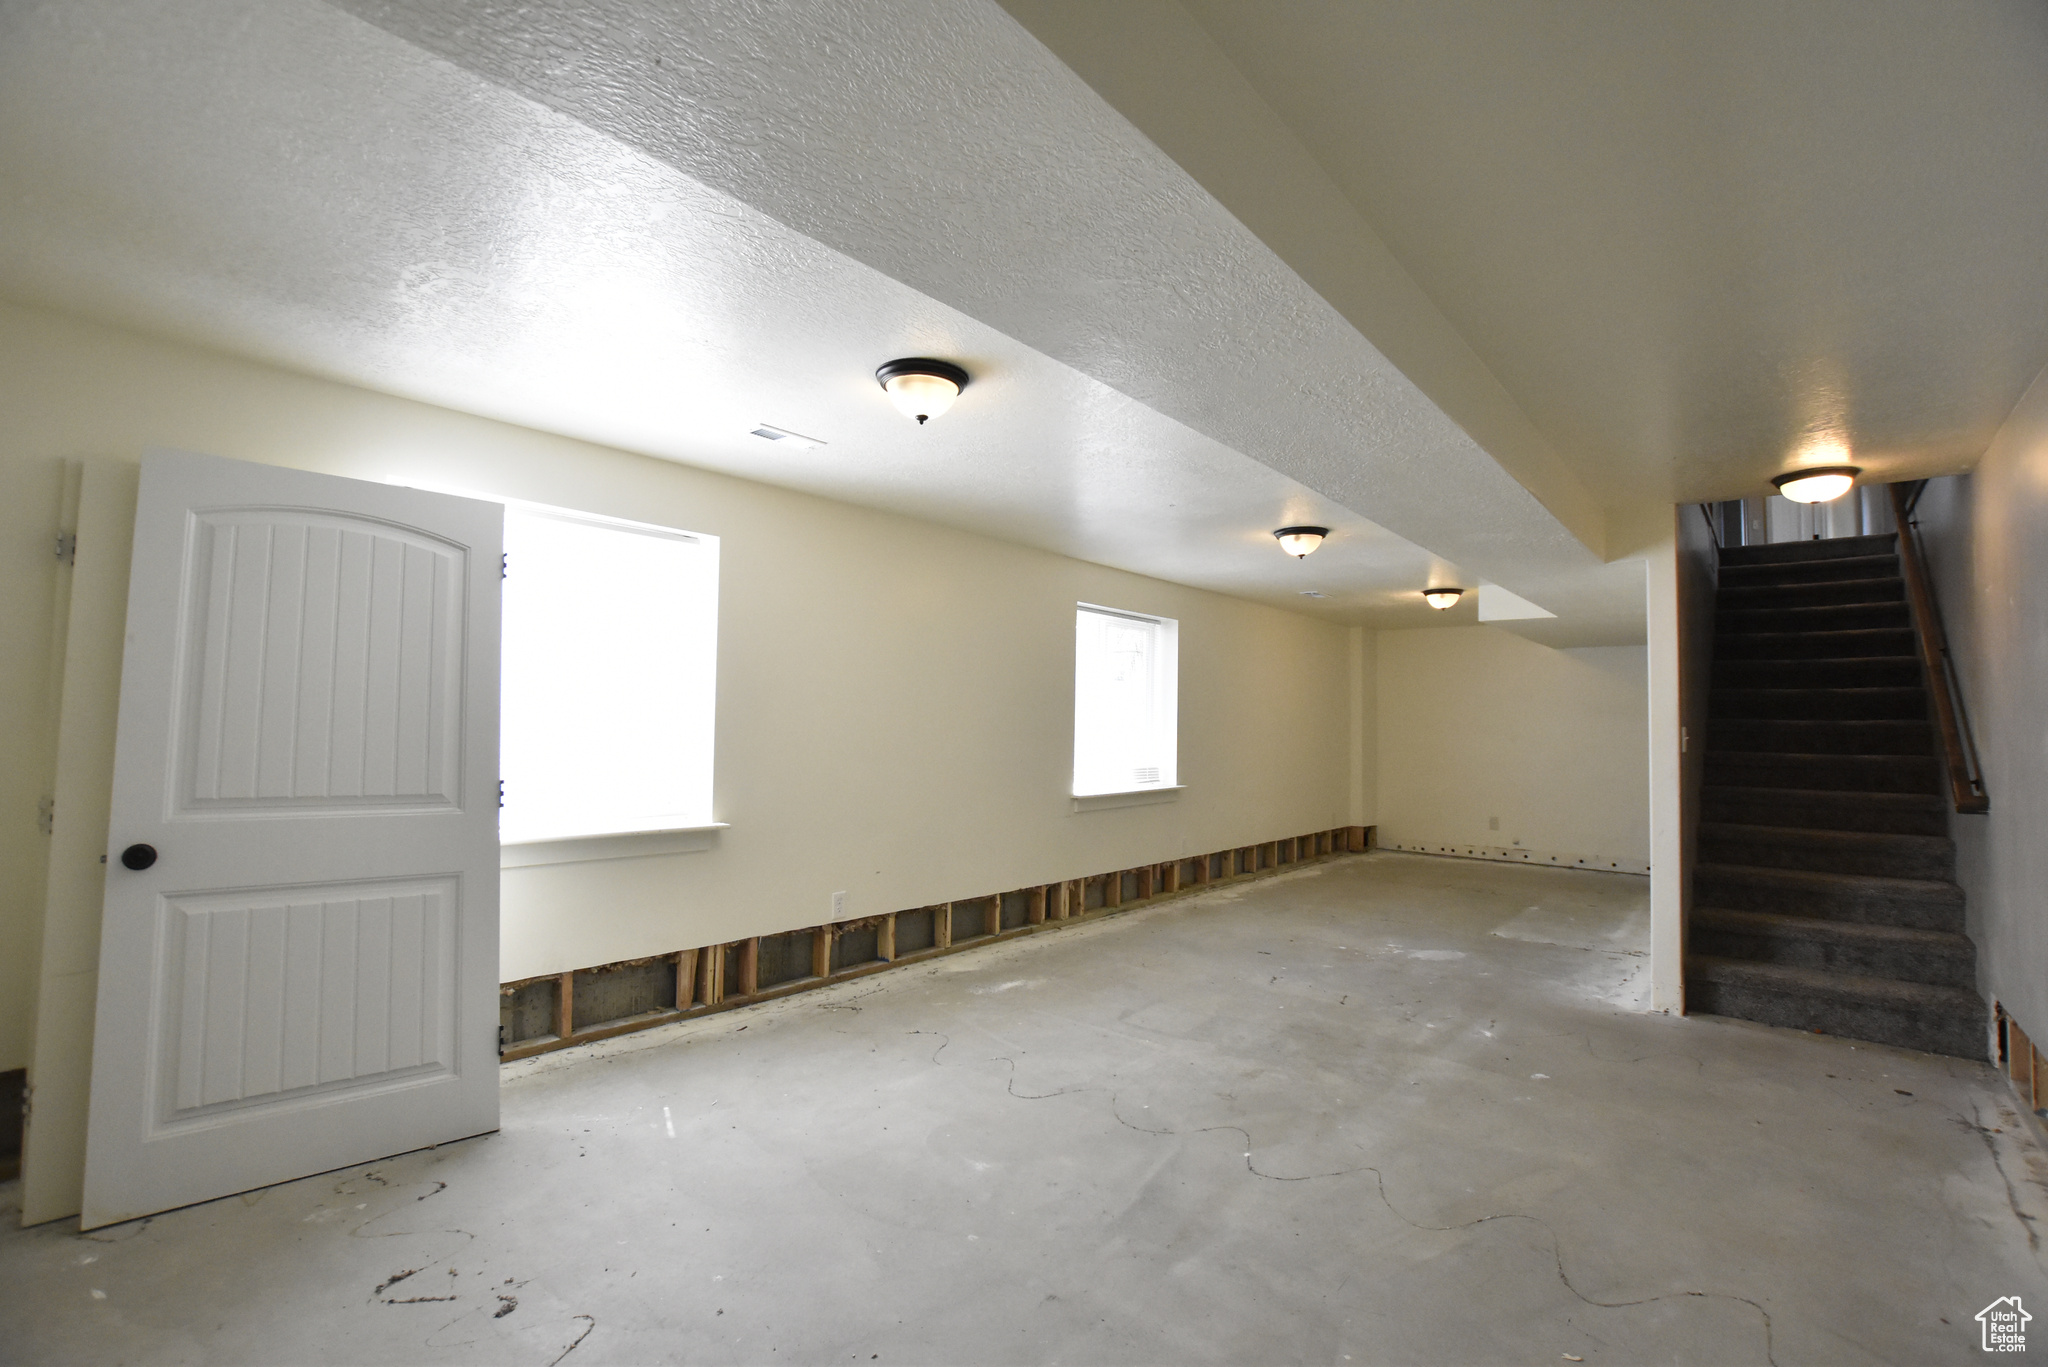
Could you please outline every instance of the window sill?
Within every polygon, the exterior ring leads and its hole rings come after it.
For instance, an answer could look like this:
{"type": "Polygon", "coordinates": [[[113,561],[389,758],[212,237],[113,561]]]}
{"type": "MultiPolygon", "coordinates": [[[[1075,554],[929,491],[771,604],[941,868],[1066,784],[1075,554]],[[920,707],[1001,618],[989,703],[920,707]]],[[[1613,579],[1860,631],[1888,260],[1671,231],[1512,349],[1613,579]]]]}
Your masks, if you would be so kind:
{"type": "Polygon", "coordinates": [[[702,826],[633,832],[600,834],[506,843],[500,845],[500,868],[506,869],[706,851],[716,844],[717,834],[730,823],[714,823],[702,826]]]}
{"type": "Polygon", "coordinates": [[[1177,801],[1180,792],[1185,790],[1186,785],[1169,785],[1114,792],[1072,796],[1072,811],[1076,813],[1177,801]]]}

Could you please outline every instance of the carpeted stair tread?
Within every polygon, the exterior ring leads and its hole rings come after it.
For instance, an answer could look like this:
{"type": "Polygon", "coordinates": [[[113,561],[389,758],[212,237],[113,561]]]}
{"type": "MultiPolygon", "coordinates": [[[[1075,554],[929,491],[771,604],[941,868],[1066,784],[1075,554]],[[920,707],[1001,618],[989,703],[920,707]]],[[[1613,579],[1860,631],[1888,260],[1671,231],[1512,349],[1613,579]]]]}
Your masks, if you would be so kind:
{"type": "Polygon", "coordinates": [[[1863,578],[1817,580],[1795,583],[1756,583],[1736,585],[1722,584],[1716,593],[1717,610],[1904,602],[1903,580],[1894,574],[1863,578]]]}
{"type": "Polygon", "coordinates": [[[1934,731],[1927,719],[1869,718],[1786,719],[1782,718],[1724,718],[1713,723],[1708,736],[1709,749],[1718,752],[1752,754],[1790,754],[1866,756],[1928,755],[1934,753],[1934,731]]]}
{"type": "Polygon", "coordinates": [[[1718,604],[1714,627],[1721,637],[1737,635],[1828,632],[1875,629],[1910,629],[1910,621],[1904,600],[1889,602],[1816,605],[1770,604],[1737,607],[1723,601],[1718,604]]]}
{"type": "Polygon", "coordinates": [[[1721,567],[1717,584],[1720,589],[1802,585],[1843,582],[1898,575],[1899,569],[1895,554],[1864,557],[1839,557],[1799,562],[1721,567]]]}
{"type": "Polygon", "coordinates": [[[1783,632],[1761,632],[1717,635],[1715,645],[1716,658],[1786,660],[1911,657],[1917,641],[1908,627],[1783,632]]]}
{"type": "Polygon", "coordinates": [[[1840,688],[1921,686],[1925,680],[1917,655],[1905,654],[1888,656],[1832,659],[1819,658],[1781,659],[1716,657],[1712,669],[1712,688],[1840,688]]]}
{"type": "Polygon", "coordinates": [[[1710,747],[1705,757],[1705,780],[1719,786],[1812,789],[1890,793],[1931,793],[1937,791],[1940,772],[1934,756],[1810,754],[1728,751],[1710,747]]]}
{"type": "Polygon", "coordinates": [[[1725,547],[1720,550],[1719,561],[1722,568],[1747,569],[1759,566],[1797,564],[1819,560],[1830,561],[1879,557],[1896,562],[1896,536],[1892,532],[1871,535],[1773,543],[1738,547],[1725,547]]]}
{"type": "Polygon", "coordinates": [[[1944,835],[1949,827],[1942,798],[1933,792],[1876,792],[1765,787],[1747,787],[1709,784],[1700,791],[1703,820],[1814,829],[1944,835]]]}
{"type": "Polygon", "coordinates": [[[1734,909],[1777,912],[1875,924],[1885,924],[1944,931],[1962,931],[1965,902],[1960,888],[1950,881],[1719,863],[1703,860],[1694,866],[1694,893],[1697,903],[1734,909]]]}
{"type": "Polygon", "coordinates": [[[1711,751],[1742,753],[1865,755],[1928,755],[1934,753],[1934,731],[1927,719],[1733,719],[1721,720],[1710,729],[1709,744],[1711,751]]]}
{"type": "Polygon", "coordinates": [[[1954,842],[1946,836],[1881,832],[1849,831],[1705,820],[1699,825],[1699,859],[1719,865],[1797,869],[1941,881],[1954,877],[1954,842]]]}
{"type": "Polygon", "coordinates": [[[1974,988],[1975,947],[1965,934],[1722,908],[1695,908],[1689,918],[1692,950],[1708,957],[1742,959],[1856,975],[1967,988],[1974,988]]]}
{"type": "Polygon", "coordinates": [[[1709,700],[1710,715],[1718,722],[1724,720],[1905,720],[1926,722],[1927,704],[1924,688],[1887,686],[1830,688],[1732,688],[1712,690],[1709,700]]]}
{"type": "Polygon", "coordinates": [[[1687,978],[1688,1009],[1938,1054],[1982,1060],[1988,1054],[1984,1003],[1972,989],[1831,972],[1826,970],[1700,955],[1689,964],[1687,978]]]}

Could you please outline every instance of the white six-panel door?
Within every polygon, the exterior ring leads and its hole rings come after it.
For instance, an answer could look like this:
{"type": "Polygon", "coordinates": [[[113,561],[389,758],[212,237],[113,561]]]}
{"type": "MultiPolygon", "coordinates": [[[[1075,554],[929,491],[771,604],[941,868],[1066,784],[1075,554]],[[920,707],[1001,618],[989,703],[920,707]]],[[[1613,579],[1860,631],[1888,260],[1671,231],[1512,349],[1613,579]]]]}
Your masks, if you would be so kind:
{"type": "Polygon", "coordinates": [[[130,588],[110,831],[82,1227],[88,1228],[496,1129],[498,658],[501,508],[475,500],[182,453],[154,451],[144,458],[130,588]]]}

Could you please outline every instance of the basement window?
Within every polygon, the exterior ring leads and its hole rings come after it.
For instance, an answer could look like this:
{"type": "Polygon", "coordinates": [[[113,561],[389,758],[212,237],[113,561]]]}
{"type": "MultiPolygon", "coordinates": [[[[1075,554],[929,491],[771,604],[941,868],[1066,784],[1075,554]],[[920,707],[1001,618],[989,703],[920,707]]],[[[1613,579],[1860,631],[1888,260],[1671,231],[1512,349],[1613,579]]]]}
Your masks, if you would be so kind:
{"type": "Polygon", "coordinates": [[[1076,618],[1074,796],[1171,790],[1177,787],[1177,622],[1170,619],[1079,603],[1076,618]]]}
{"type": "Polygon", "coordinates": [[[716,537],[533,505],[507,504],[501,690],[501,845],[591,839],[632,833],[712,830],[712,796],[719,543],[716,537]]]}

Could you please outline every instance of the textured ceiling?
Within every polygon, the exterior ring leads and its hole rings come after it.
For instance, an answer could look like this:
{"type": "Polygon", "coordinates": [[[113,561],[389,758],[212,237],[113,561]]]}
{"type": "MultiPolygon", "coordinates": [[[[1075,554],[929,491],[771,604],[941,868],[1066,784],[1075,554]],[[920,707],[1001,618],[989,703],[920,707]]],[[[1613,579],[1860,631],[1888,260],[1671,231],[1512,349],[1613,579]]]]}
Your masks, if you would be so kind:
{"type": "Polygon", "coordinates": [[[995,4],[937,0],[601,0],[582,4],[471,0],[346,0],[349,11],[609,135],[1309,486],[1474,573],[1507,585],[1598,565],[1599,519],[1581,517],[1584,491],[1565,487],[1552,514],[1242,223],[995,4]]]}
{"type": "Polygon", "coordinates": [[[1676,5],[1617,0],[1515,5],[1482,0],[1183,0],[1218,48],[1326,172],[1584,482],[1607,498],[1714,499],[1754,494],[1804,452],[1848,451],[1880,479],[1948,472],[1971,465],[2048,356],[2048,7],[2035,0],[1724,0],[1676,5]]]}
{"type": "MultiPolygon", "coordinates": [[[[1415,592],[1427,582],[1472,582],[1463,570],[1219,442],[623,143],[323,5],[212,3],[153,7],[69,3],[0,14],[0,289],[14,297],[126,323],[386,390],[916,516],[1338,620],[1382,625],[1439,623],[1415,592]],[[927,352],[959,358],[977,377],[952,413],[920,430],[899,416],[871,378],[880,360],[927,352]],[[1301,521],[1333,526],[1332,540],[1306,563],[1282,555],[1270,529],[1301,521]],[[747,435],[763,421],[826,441],[800,451],[747,435]]],[[[1431,415],[1411,399],[1402,421],[1431,415]]]]}

